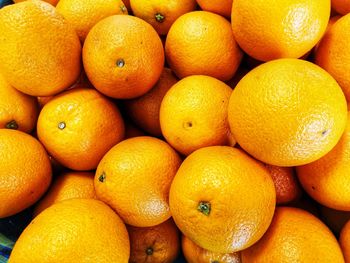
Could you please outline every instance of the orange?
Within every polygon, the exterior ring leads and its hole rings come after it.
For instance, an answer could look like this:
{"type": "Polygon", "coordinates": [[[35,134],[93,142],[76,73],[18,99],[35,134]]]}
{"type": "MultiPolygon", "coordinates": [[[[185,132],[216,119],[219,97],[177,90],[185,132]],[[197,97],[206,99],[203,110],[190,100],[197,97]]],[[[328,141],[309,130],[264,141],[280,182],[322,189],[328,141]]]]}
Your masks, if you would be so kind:
{"type": "Polygon", "coordinates": [[[36,202],[46,191],[51,181],[51,166],[48,156],[43,147],[36,139],[25,133],[19,131],[6,129],[0,129],[0,201],[0,218],[11,216],[27,208],[36,202]]]}
{"type": "Polygon", "coordinates": [[[233,0],[225,0],[217,1],[219,0],[214,1],[210,0],[197,0],[197,2],[201,8],[203,10],[215,13],[226,17],[230,17],[231,16],[232,4],[233,0]]]}
{"type": "Polygon", "coordinates": [[[125,139],[141,136],[144,136],[147,135],[132,123],[129,121],[125,121],[125,139]]]}
{"type": "Polygon", "coordinates": [[[348,44],[350,40],[350,15],[346,15],[335,22],[329,29],[318,46],[315,57],[315,62],[320,66],[330,73],[337,81],[342,88],[347,100],[350,100],[350,72],[350,51],[348,47],[348,44]]]}
{"type": "Polygon", "coordinates": [[[160,136],[162,135],[159,118],[159,113],[162,100],[165,95],[170,88],[178,81],[170,69],[166,68],[165,67],[156,85],[148,92],[144,95],[135,99],[125,101],[125,104],[127,112],[130,117],[137,125],[150,134],[154,136],[160,136]]]}
{"type": "MultiPolygon", "coordinates": [[[[60,0],[41,0],[44,1],[51,4],[51,5],[56,6],[59,1],[60,0]]],[[[22,2],[27,0],[12,0],[16,3],[22,2]]]]}
{"type": "Polygon", "coordinates": [[[143,137],[137,137],[125,140],[113,147],[102,159],[97,168],[94,181],[97,197],[113,208],[127,224],[139,227],[146,227],[158,225],[170,218],[170,211],[168,203],[168,198],[170,185],[181,162],[180,158],[174,150],[165,142],[155,138],[145,136],[143,137]]]}
{"type": "Polygon", "coordinates": [[[39,113],[39,107],[38,103],[35,98],[24,94],[18,91],[9,85],[5,79],[0,75],[0,128],[5,128],[19,130],[28,133],[30,133],[36,125],[37,118],[39,113]]]}
{"type": "Polygon", "coordinates": [[[47,193],[44,198],[39,201],[35,208],[34,213],[34,217],[40,213],[47,208],[55,203],[65,200],[76,198],[83,198],[87,199],[92,198],[96,198],[94,187],[93,178],[94,180],[94,174],[90,172],[65,172],[65,173],[58,175],[55,179],[52,185],[47,193]]]}
{"type": "Polygon", "coordinates": [[[269,171],[272,178],[274,182],[276,190],[276,201],[278,205],[283,204],[290,203],[297,200],[301,197],[302,191],[299,185],[293,168],[289,167],[281,167],[270,165],[266,165],[266,167],[269,171]]]}
{"type": "Polygon", "coordinates": [[[340,240],[339,238],[340,245],[342,249],[345,259],[345,261],[346,263],[350,262],[350,223],[349,223],[350,221],[348,221],[343,228],[340,234],[340,240]]]}
{"type": "Polygon", "coordinates": [[[338,243],[330,230],[317,218],[311,214],[303,210],[289,207],[282,207],[277,208],[272,222],[266,234],[254,245],[246,250],[242,251],[242,259],[244,263],[252,262],[257,263],[274,262],[293,263],[297,262],[310,263],[314,262],[323,263],[344,263],[343,256],[338,243]]]}
{"type": "Polygon", "coordinates": [[[144,20],[153,26],[157,32],[161,35],[166,35],[168,32],[171,26],[177,18],[184,14],[195,10],[196,6],[196,0],[172,0],[168,1],[160,0],[147,1],[141,0],[130,0],[130,4],[134,15],[144,20]]]}
{"type": "Polygon", "coordinates": [[[190,263],[210,263],[214,262],[225,263],[241,263],[240,253],[239,252],[235,253],[225,254],[217,253],[206,250],[200,247],[193,242],[188,238],[186,236],[182,236],[182,249],[187,262],[190,263]]]}
{"type": "Polygon", "coordinates": [[[38,137],[53,158],[66,167],[75,170],[90,170],[95,169],[105,153],[117,143],[123,139],[124,135],[124,122],[116,105],[108,99],[93,89],[89,89],[77,88],[58,95],[45,105],[40,113],[37,126],[38,137]]]}
{"type": "Polygon", "coordinates": [[[231,253],[243,250],[258,241],[266,231],[272,219],[275,207],[275,191],[273,182],[266,168],[240,150],[226,146],[213,146],[197,150],[185,159],[176,174],[171,186],[169,199],[171,212],[175,222],[183,234],[204,249],[219,253],[231,253]]]}
{"type": "Polygon", "coordinates": [[[292,59],[280,59],[260,65],[245,75],[235,88],[230,98],[228,114],[228,120],[234,137],[242,148],[257,159],[269,164],[280,166],[295,166],[313,162],[328,153],[336,144],[340,138],[345,128],[347,119],[347,107],[344,95],[336,81],[325,71],[318,66],[304,60],[292,59]]]}
{"type": "Polygon", "coordinates": [[[71,25],[59,14],[53,6],[42,1],[32,0],[4,7],[0,11],[0,71],[11,86],[27,94],[34,96],[47,96],[56,94],[67,88],[75,82],[79,76],[81,65],[80,61],[81,57],[81,47],[78,36],[71,25]]]}
{"type": "Polygon", "coordinates": [[[221,145],[227,145],[229,140],[230,132],[227,117],[228,104],[230,96],[232,92],[231,88],[224,83],[214,78],[208,76],[201,75],[197,76],[190,76],[181,80],[169,90],[163,99],[160,110],[160,123],[163,135],[169,143],[178,151],[183,154],[187,155],[200,148],[208,146],[221,145]]]}
{"type": "Polygon", "coordinates": [[[319,203],[325,206],[338,210],[350,211],[350,186],[348,177],[350,172],[350,114],[349,112],[347,125],[346,129],[337,145],[326,155],[312,163],[303,166],[297,167],[297,174],[302,186],[309,195],[319,203]]]}
{"type": "Polygon", "coordinates": [[[69,263],[73,262],[96,263],[108,263],[112,262],[127,263],[129,258],[130,251],[128,234],[125,225],[116,213],[104,203],[100,201],[92,199],[69,199],[53,205],[40,214],[28,225],[19,238],[15,245],[8,263],[41,263],[45,262],[56,263],[69,263]]]}
{"type": "Polygon", "coordinates": [[[230,23],[224,18],[216,14],[204,11],[195,11],[183,15],[176,20],[170,29],[166,38],[165,51],[167,61],[172,69],[178,77],[183,78],[192,75],[206,75],[214,77],[224,81],[228,80],[233,77],[242,59],[242,54],[234,38],[230,23]]]}
{"type": "Polygon", "coordinates": [[[98,22],[104,18],[114,15],[121,14],[128,14],[128,11],[124,4],[121,0],[60,0],[56,8],[59,13],[63,15],[68,22],[73,26],[82,42],[84,41],[87,35],[93,26],[98,22]]]}
{"type": "Polygon", "coordinates": [[[331,5],[334,10],[338,13],[342,15],[345,15],[350,12],[350,1],[348,0],[331,0],[331,5]]]}
{"type": "Polygon", "coordinates": [[[131,253],[129,261],[131,263],[145,262],[156,263],[173,263],[177,257],[179,253],[180,249],[180,243],[179,232],[173,221],[170,219],[157,226],[141,228],[137,227],[129,226],[128,229],[130,240],[131,249],[131,253]]]}
{"type": "Polygon", "coordinates": [[[231,19],[234,35],[241,48],[249,55],[258,60],[265,61],[281,58],[297,58],[301,57],[313,48],[322,37],[326,29],[330,15],[330,0],[276,0],[272,3],[268,1],[260,0],[253,0],[249,1],[243,0],[233,0],[232,13],[231,19]]]}
{"type": "Polygon", "coordinates": [[[85,41],[83,51],[83,61],[85,70],[88,77],[92,84],[101,92],[108,96],[121,99],[134,98],[142,95],[149,91],[157,82],[163,69],[164,61],[164,53],[162,43],[156,31],[146,22],[136,17],[125,15],[115,15],[104,19],[99,22],[92,28],[85,41]]]}
{"type": "Polygon", "coordinates": [[[350,220],[350,212],[348,211],[344,211],[336,210],[323,206],[321,206],[321,218],[329,227],[332,230],[338,235],[346,223],[350,220]]]}

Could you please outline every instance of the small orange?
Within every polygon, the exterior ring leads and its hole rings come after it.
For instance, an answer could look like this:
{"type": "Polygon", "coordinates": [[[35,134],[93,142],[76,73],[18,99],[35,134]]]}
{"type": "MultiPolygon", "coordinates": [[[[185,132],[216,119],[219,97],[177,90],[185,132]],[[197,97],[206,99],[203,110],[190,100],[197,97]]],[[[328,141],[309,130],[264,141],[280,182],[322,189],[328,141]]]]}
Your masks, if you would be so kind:
{"type": "Polygon", "coordinates": [[[337,234],[339,234],[344,226],[350,219],[350,212],[348,211],[344,211],[336,210],[323,206],[321,206],[321,218],[329,227],[332,230],[337,234]]]}
{"type": "Polygon", "coordinates": [[[145,136],[143,137],[137,137],[125,140],[113,147],[102,159],[97,168],[94,183],[97,197],[113,208],[127,224],[139,227],[147,227],[157,225],[169,219],[171,215],[168,203],[168,198],[170,185],[181,162],[181,160],[177,153],[164,141],[154,138],[145,136]]]}
{"type": "Polygon", "coordinates": [[[115,15],[104,19],[99,22],[92,28],[85,41],[83,49],[83,61],[85,70],[88,77],[92,84],[101,92],[108,96],[121,99],[134,98],[142,95],[149,91],[157,82],[163,69],[164,63],[164,52],[162,43],[156,31],[147,23],[139,18],[127,15],[115,15]]]}
{"type": "Polygon", "coordinates": [[[81,46],[77,35],[73,28],[56,10],[52,5],[38,0],[32,0],[4,7],[0,11],[0,71],[10,85],[24,93],[34,96],[47,96],[57,94],[70,86],[76,81],[79,76],[81,67],[81,46]]]}
{"type": "Polygon", "coordinates": [[[112,209],[102,202],[94,199],[70,199],[55,204],[45,210],[35,218],[26,228],[18,239],[10,256],[9,263],[42,263],[46,262],[55,263],[70,263],[74,262],[95,263],[109,263],[114,262],[123,263],[127,263],[130,255],[130,247],[128,234],[125,225],[119,217],[112,209]]]}
{"type": "Polygon", "coordinates": [[[212,77],[201,75],[194,75],[182,79],[169,90],[163,99],[160,109],[160,124],[163,135],[169,143],[178,151],[183,154],[187,155],[200,148],[208,146],[221,145],[227,145],[230,137],[230,131],[227,119],[228,102],[232,92],[231,88],[224,83],[212,77]]]}
{"type": "Polygon", "coordinates": [[[321,204],[328,207],[338,210],[350,211],[350,185],[349,181],[350,165],[350,111],[348,114],[348,120],[346,129],[337,145],[326,155],[312,163],[297,167],[297,174],[302,186],[311,197],[321,204]]]}
{"type": "Polygon", "coordinates": [[[196,0],[166,0],[168,1],[160,0],[145,1],[143,0],[130,0],[130,4],[134,15],[144,20],[153,26],[157,32],[161,35],[166,35],[168,32],[171,26],[177,18],[184,14],[195,10],[196,6],[196,0]]]}
{"type": "Polygon", "coordinates": [[[166,68],[165,67],[156,85],[148,92],[144,95],[135,99],[125,101],[125,104],[127,112],[130,117],[137,125],[150,134],[154,136],[160,136],[162,135],[159,118],[159,113],[162,100],[165,95],[170,88],[178,81],[170,69],[166,68]]]}
{"type": "Polygon", "coordinates": [[[236,148],[225,146],[213,146],[197,150],[185,159],[176,174],[171,186],[169,200],[171,212],[175,222],[181,232],[202,248],[219,253],[232,253],[245,249],[259,240],[267,229],[272,219],[276,203],[274,184],[267,170],[263,165],[236,148]]]}
{"type": "MultiPolygon", "coordinates": [[[[41,0],[48,3],[49,3],[54,6],[56,6],[59,1],[60,0],[41,0]]],[[[16,3],[23,2],[24,1],[28,1],[26,0],[12,0],[16,3]]]]}
{"type": "Polygon", "coordinates": [[[186,259],[187,263],[211,263],[215,262],[220,263],[241,263],[241,261],[240,252],[225,254],[217,253],[206,250],[200,247],[190,240],[190,239],[183,235],[182,238],[182,249],[184,256],[186,259]]]}
{"type": "Polygon", "coordinates": [[[123,0],[60,0],[56,8],[59,13],[63,15],[68,22],[74,27],[82,43],[91,29],[95,24],[104,18],[114,15],[121,14],[128,14],[127,9],[122,1],[123,0]]]}
{"type": "Polygon", "coordinates": [[[343,228],[340,234],[339,242],[343,252],[343,254],[345,258],[345,262],[348,263],[350,262],[350,221],[348,221],[343,228]]]}
{"type": "Polygon", "coordinates": [[[294,166],[309,163],[320,158],[329,152],[338,142],[345,128],[347,119],[347,106],[343,92],[335,80],[323,69],[307,61],[296,59],[279,59],[258,66],[242,78],[233,91],[229,102],[228,119],[233,136],[241,147],[257,159],[269,164],[280,166],[294,166]]]}
{"type": "Polygon", "coordinates": [[[323,263],[344,263],[342,252],[336,239],[328,228],[317,218],[311,214],[303,210],[289,207],[277,207],[272,223],[266,233],[256,244],[242,252],[242,257],[243,263],[251,263],[249,262],[260,263],[274,262],[293,263],[297,262],[310,263],[314,262],[323,263]]]}
{"type": "Polygon", "coordinates": [[[258,60],[265,61],[281,58],[299,58],[311,50],[322,37],[326,29],[330,15],[330,0],[276,0],[271,3],[270,1],[254,0],[234,0],[232,8],[232,26],[235,37],[241,48],[249,55],[258,60]]]}
{"type": "Polygon", "coordinates": [[[224,81],[231,79],[235,73],[242,59],[242,54],[234,38],[230,23],[224,18],[216,14],[204,11],[195,11],[183,15],[176,20],[170,29],[166,39],[165,49],[166,57],[171,69],[175,72],[178,77],[183,78],[192,75],[206,75],[214,77],[224,81]]]}
{"type": "Polygon", "coordinates": [[[331,0],[331,5],[334,10],[338,13],[342,15],[346,15],[346,14],[350,13],[350,0],[331,0]]]}
{"type": "Polygon", "coordinates": [[[117,143],[123,139],[124,135],[124,125],[123,120],[117,107],[114,103],[93,89],[76,88],[58,95],[45,105],[40,113],[37,126],[38,137],[50,154],[60,163],[68,168],[76,170],[88,170],[95,169],[105,153],[117,143]]]}
{"type": "Polygon", "coordinates": [[[18,91],[9,85],[5,79],[0,74],[0,128],[5,128],[19,130],[24,132],[29,133],[33,130],[36,125],[37,118],[39,113],[39,107],[38,103],[35,98],[22,93],[18,91]]]}
{"type": "Polygon", "coordinates": [[[36,139],[25,133],[19,131],[6,129],[0,129],[0,201],[0,218],[11,216],[27,208],[33,204],[43,195],[50,185],[51,179],[51,165],[47,154],[44,148],[36,139]]]}
{"type": "Polygon", "coordinates": [[[211,12],[230,18],[231,15],[232,5],[233,0],[219,0],[221,1],[215,0],[197,0],[198,5],[200,6],[202,10],[208,11],[211,12]]]}
{"type": "Polygon", "coordinates": [[[39,201],[35,208],[34,213],[34,217],[40,213],[47,208],[55,203],[65,200],[76,198],[83,198],[87,199],[92,198],[96,198],[94,187],[93,178],[94,180],[94,174],[90,172],[65,172],[65,173],[58,175],[55,179],[46,195],[39,201]]]}
{"type": "Polygon", "coordinates": [[[151,227],[140,228],[138,227],[128,226],[129,238],[130,236],[131,253],[129,261],[131,263],[147,262],[154,263],[173,263],[177,257],[179,253],[180,249],[180,243],[179,232],[177,228],[172,219],[170,219],[159,225],[151,227]]]}

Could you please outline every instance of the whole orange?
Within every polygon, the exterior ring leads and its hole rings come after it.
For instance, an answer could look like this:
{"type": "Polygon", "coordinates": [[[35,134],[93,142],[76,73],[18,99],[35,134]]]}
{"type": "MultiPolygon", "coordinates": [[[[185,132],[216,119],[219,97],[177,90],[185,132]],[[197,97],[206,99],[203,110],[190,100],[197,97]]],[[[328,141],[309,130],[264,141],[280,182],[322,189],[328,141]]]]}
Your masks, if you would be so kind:
{"type": "Polygon", "coordinates": [[[92,84],[101,92],[108,96],[121,99],[134,98],[142,95],[149,91],[157,82],[163,69],[164,61],[164,52],[162,43],[156,31],[146,22],[136,17],[125,15],[115,15],[104,19],[99,22],[92,28],[85,41],[83,49],[83,61],[85,70],[88,77],[92,84]]]}
{"type": "Polygon", "coordinates": [[[52,5],[38,0],[31,0],[12,5],[6,6],[0,10],[0,71],[10,85],[24,93],[35,96],[45,96],[57,94],[67,88],[75,82],[79,76],[81,65],[81,46],[77,35],[73,28],[56,10],[52,5]]]}
{"type": "Polygon", "coordinates": [[[226,17],[230,17],[231,16],[232,4],[233,0],[208,0],[197,0],[198,5],[202,8],[200,9],[207,11],[215,13],[226,17]]]}

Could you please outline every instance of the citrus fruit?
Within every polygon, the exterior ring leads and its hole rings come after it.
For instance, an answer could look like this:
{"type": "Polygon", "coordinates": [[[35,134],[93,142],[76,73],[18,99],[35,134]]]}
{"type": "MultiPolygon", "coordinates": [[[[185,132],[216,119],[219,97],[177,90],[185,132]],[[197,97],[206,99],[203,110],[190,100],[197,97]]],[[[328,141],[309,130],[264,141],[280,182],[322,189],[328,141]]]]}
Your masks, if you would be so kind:
{"type": "Polygon", "coordinates": [[[343,228],[340,234],[339,242],[342,249],[345,260],[346,263],[349,262],[350,262],[350,225],[349,221],[348,221],[343,228]]]}
{"type": "Polygon", "coordinates": [[[210,0],[197,0],[198,5],[202,8],[200,9],[207,11],[215,13],[226,17],[230,17],[231,16],[232,4],[233,0],[225,0],[217,1],[219,0],[214,1],[210,0]]]}
{"type": "MultiPolygon", "coordinates": [[[[49,3],[54,6],[56,6],[59,1],[60,0],[41,0],[48,3],[49,3]]],[[[27,0],[12,0],[16,3],[22,2],[27,0]]]]}

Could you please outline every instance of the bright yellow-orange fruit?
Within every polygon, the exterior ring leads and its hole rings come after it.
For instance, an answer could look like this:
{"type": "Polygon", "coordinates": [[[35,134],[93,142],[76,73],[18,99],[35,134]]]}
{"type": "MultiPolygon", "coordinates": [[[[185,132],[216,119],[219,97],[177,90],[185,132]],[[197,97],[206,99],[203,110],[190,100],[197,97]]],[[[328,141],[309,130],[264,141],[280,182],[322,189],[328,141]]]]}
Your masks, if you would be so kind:
{"type": "Polygon", "coordinates": [[[178,151],[183,154],[187,155],[200,148],[208,146],[221,145],[228,145],[231,135],[227,119],[227,115],[229,99],[232,92],[231,88],[224,83],[212,77],[201,75],[197,75],[184,78],[174,85],[166,94],[161,104],[160,111],[160,124],[163,135],[169,143],[178,151]]]}
{"type": "Polygon", "coordinates": [[[157,225],[169,219],[171,215],[168,203],[169,190],[171,183],[180,164],[181,160],[177,153],[165,141],[151,137],[144,136],[124,140],[112,148],[103,158],[99,164],[96,171],[94,183],[97,197],[113,208],[127,224],[140,227],[147,227],[157,225]]]}
{"type": "MultiPolygon", "coordinates": [[[[41,0],[48,3],[49,3],[54,6],[56,6],[59,1],[60,0],[41,0]]],[[[16,3],[23,2],[24,1],[28,1],[26,0],[12,0],[16,3]]]]}
{"type": "Polygon", "coordinates": [[[345,262],[348,263],[350,262],[350,221],[348,221],[343,228],[340,234],[339,242],[342,249],[343,254],[345,258],[345,262]]]}
{"type": "Polygon", "coordinates": [[[349,13],[350,11],[350,0],[331,0],[331,5],[334,10],[338,13],[342,15],[345,15],[349,13]]]}
{"type": "Polygon", "coordinates": [[[203,10],[215,13],[226,17],[230,17],[231,16],[232,4],[233,0],[197,0],[197,2],[201,8],[203,10]]]}
{"type": "Polygon", "coordinates": [[[61,94],[57,96],[45,105],[40,113],[37,126],[37,131],[38,137],[50,154],[60,163],[66,167],[75,170],[90,170],[95,169],[106,152],[123,139],[124,135],[124,124],[120,113],[116,105],[111,101],[93,89],[76,88],[61,94]]]}
{"type": "Polygon", "coordinates": [[[114,262],[123,263],[127,263],[130,255],[130,247],[128,234],[125,225],[119,217],[112,209],[102,202],[94,199],[69,199],[53,205],[37,216],[27,227],[20,236],[15,245],[8,263],[42,263],[46,262],[55,263],[70,263],[74,262],[95,263],[109,263],[114,262]]]}
{"type": "Polygon", "coordinates": [[[347,120],[347,107],[344,95],[338,84],[328,73],[318,66],[306,61],[297,59],[280,59],[260,65],[245,75],[232,92],[229,104],[228,117],[230,127],[234,137],[240,146],[257,159],[269,164],[280,166],[293,166],[306,164],[315,161],[329,152],[338,142],[345,128],[347,120]]]}
{"type": "Polygon", "coordinates": [[[0,10],[0,71],[7,81],[15,88],[27,94],[34,96],[46,96],[56,94],[67,88],[75,82],[79,76],[81,65],[81,47],[79,39],[73,28],[56,10],[52,5],[38,0],[33,0],[7,6],[0,10]]]}
{"type": "Polygon", "coordinates": [[[91,29],[95,24],[104,18],[114,15],[121,14],[128,14],[128,11],[124,4],[122,0],[60,0],[56,8],[59,13],[63,15],[66,20],[74,27],[82,43],[91,29]]]}
{"type": "Polygon", "coordinates": [[[242,59],[242,54],[234,38],[230,23],[224,18],[216,14],[204,11],[195,11],[183,15],[177,19],[169,30],[166,40],[165,49],[166,57],[171,69],[175,72],[178,77],[183,78],[192,75],[206,75],[214,77],[224,81],[231,79],[236,71],[242,59]]]}
{"type": "Polygon", "coordinates": [[[232,13],[231,19],[233,31],[236,39],[242,49],[249,55],[261,61],[267,61],[280,58],[300,58],[314,47],[323,35],[326,29],[330,15],[330,0],[276,0],[272,2],[261,0],[253,0],[249,1],[243,0],[233,0],[232,13]]]}
{"type": "Polygon", "coordinates": [[[83,61],[85,70],[88,77],[92,84],[101,92],[108,96],[121,99],[134,98],[142,95],[149,91],[157,82],[162,72],[164,64],[164,51],[162,43],[157,33],[152,26],[139,18],[127,15],[115,15],[104,19],[97,23],[90,31],[85,41],[83,51],[83,61]]]}
{"type": "Polygon", "coordinates": [[[36,139],[25,133],[19,131],[6,129],[0,129],[0,201],[0,218],[11,216],[27,208],[36,202],[46,191],[51,181],[51,165],[47,154],[44,148],[36,139]]]}
{"type": "Polygon", "coordinates": [[[177,173],[171,186],[169,199],[171,212],[175,222],[181,232],[202,248],[219,253],[231,253],[245,249],[259,240],[267,229],[272,219],[275,207],[275,190],[273,182],[267,170],[263,165],[236,148],[225,146],[212,146],[195,151],[184,160],[177,173]]]}

